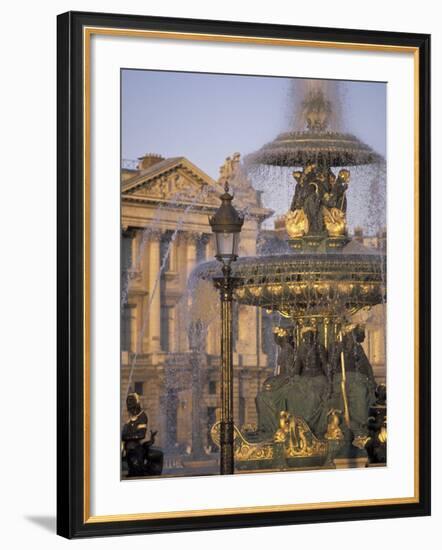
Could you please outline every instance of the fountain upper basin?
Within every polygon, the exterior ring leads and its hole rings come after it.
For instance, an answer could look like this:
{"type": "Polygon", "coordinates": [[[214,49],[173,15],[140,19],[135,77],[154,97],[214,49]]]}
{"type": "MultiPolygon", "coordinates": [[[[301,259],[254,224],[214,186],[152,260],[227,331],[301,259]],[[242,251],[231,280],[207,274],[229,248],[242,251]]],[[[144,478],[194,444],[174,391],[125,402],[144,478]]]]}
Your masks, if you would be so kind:
{"type": "Polygon", "coordinates": [[[247,162],[254,164],[259,164],[290,167],[301,166],[311,163],[323,164],[330,167],[355,166],[382,162],[383,158],[377,153],[353,135],[334,132],[320,132],[305,131],[301,132],[286,132],[281,134],[273,141],[266,144],[260,149],[247,157],[247,162]]]}

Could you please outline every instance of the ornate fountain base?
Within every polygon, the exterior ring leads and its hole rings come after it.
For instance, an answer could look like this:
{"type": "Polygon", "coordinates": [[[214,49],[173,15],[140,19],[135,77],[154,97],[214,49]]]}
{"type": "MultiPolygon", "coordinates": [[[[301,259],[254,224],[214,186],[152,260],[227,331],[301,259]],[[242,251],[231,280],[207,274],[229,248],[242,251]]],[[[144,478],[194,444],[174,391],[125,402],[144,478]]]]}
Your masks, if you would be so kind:
{"type": "MultiPolygon", "coordinates": [[[[235,426],[234,431],[235,448],[234,453],[235,471],[277,471],[292,470],[359,468],[367,467],[369,462],[367,452],[354,446],[350,439],[320,439],[315,437],[303,419],[286,413],[289,425],[294,427],[287,430],[279,428],[273,437],[264,437],[258,432],[246,432],[235,426]]],[[[212,438],[216,445],[220,446],[219,434],[220,428],[219,422],[212,426],[211,433],[212,438]]]]}
{"type": "MultiPolygon", "coordinates": [[[[243,431],[235,425],[234,430],[234,453],[235,469],[245,471],[268,470],[303,470],[313,468],[335,468],[334,459],[340,455],[343,449],[347,445],[347,441],[319,439],[315,436],[304,419],[282,411],[280,417],[280,427],[273,435],[263,434],[256,431],[243,431]]],[[[212,425],[211,436],[216,445],[220,447],[220,422],[212,425]]]]}

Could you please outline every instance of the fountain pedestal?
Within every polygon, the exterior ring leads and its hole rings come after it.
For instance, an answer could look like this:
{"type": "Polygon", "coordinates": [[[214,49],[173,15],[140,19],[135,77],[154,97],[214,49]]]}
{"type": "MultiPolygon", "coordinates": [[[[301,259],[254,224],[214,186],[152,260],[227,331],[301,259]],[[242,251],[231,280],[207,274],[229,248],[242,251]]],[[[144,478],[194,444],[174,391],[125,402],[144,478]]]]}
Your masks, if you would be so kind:
{"type": "Polygon", "coordinates": [[[330,237],[321,235],[312,235],[298,238],[294,238],[287,241],[290,246],[295,252],[314,253],[333,253],[341,251],[351,240],[349,237],[345,236],[330,237]]]}

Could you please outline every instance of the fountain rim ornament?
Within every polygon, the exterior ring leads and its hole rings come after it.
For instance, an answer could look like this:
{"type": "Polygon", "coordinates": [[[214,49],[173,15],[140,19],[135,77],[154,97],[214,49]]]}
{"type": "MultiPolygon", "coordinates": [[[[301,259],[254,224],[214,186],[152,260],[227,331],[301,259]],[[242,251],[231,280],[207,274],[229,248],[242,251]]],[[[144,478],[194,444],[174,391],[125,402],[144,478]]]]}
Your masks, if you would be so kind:
{"type": "Polygon", "coordinates": [[[352,134],[328,131],[322,132],[306,130],[308,131],[294,131],[280,133],[273,141],[266,144],[257,151],[246,156],[244,161],[249,165],[263,165],[293,168],[311,163],[321,166],[335,167],[367,165],[385,162],[385,158],[352,134]]]}
{"type": "MultiPolygon", "coordinates": [[[[273,311],[277,311],[286,317],[304,316],[309,313],[330,315],[339,303],[343,308],[338,307],[341,315],[352,314],[361,309],[368,308],[386,302],[386,254],[352,254],[341,252],[334,254],[302,254],[291,253],[239,258],[235,264],[233,274],[237,282],[234,294],[238,303],[262,308],[273,311]]],[[[194,269],[193,276],[198,279],[209,280],[220,276],[218,262],[210,261],[201,264],[194,269]]]]}

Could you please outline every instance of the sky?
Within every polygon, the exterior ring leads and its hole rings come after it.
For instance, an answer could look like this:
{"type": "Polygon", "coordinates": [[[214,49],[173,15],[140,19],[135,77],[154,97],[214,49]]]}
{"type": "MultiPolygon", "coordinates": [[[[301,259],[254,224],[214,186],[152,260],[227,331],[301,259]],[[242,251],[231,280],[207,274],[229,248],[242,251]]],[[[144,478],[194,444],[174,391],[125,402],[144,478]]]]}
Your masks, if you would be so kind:
{"type": "MultiPolygon", "coordinates": [[[[216,180],[225,158],[235,152],[240,152],[243,157],[271,141],[280,133],[290,129],[297,98],[293,82],[304,80],[289,78],[123,69],[121,82],[122,92],[121,114],[122,140],[122,159],[134,160],[146,153],[156,153],[165,157],[184,156],[216,180]]],[[[380,154],[386,157],[386,84],[377,82],[339,81],[339,87],[343,117],[341,129],[354,134],[380,154]]],[[[286,210],[294,182],[286,180],[263,193],[263,202],[279,214],[286,210]]],[[[349,216],[349,226],[369,225],[367,207],[369,182],[367,176],[367,184],[357,186],[364,191],[362,195],[354,190],[355,197],[349,216]]],[[[254,181],[255,187],[259,188],[260,184],[254,181]]]]}
{"type": "MultiPolygon", "coordinates": [[[[285,78],[137,70],[122,70],[122,159],[135,159],[147,152],[158,153],[165,157],[185,156],[213,177],[217,178],[219,167],[226,157],[237,151],[243,155],[255,151],[282,131],[287,130],[293,110],[289,92],[291,79],[285,78]]],[[[347,82],[341,86],[345,110],[345,129],[356,135],[378,152],[385,156],[386,146],[385,114],[386,106],[385,83],[357,82],[347,82]]]]}

